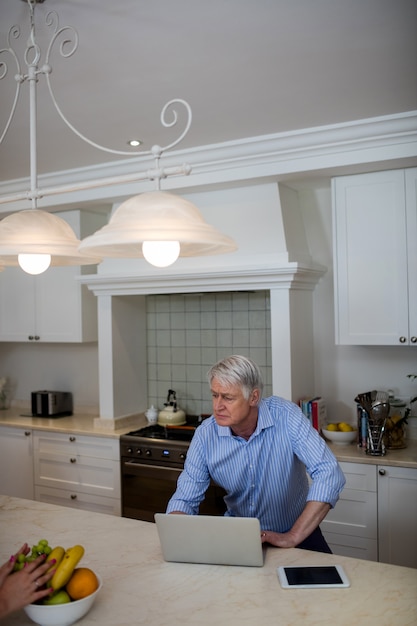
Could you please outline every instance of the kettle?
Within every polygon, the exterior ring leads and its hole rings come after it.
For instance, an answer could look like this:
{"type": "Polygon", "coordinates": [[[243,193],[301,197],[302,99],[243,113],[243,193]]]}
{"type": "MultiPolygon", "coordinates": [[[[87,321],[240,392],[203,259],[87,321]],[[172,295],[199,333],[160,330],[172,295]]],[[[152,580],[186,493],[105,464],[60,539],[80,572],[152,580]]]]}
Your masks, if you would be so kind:
{"type": "Polygon", "coordinates": [[[158,424],[163,426],[172,425],[184,425],[186,422],[186,417],[185,413],[182,409],[178,408],[176,398],[176,391],[169,389],[168,391],[167,400],[164,404],[165,408],[160,411],[158,415],[158,424]]]}

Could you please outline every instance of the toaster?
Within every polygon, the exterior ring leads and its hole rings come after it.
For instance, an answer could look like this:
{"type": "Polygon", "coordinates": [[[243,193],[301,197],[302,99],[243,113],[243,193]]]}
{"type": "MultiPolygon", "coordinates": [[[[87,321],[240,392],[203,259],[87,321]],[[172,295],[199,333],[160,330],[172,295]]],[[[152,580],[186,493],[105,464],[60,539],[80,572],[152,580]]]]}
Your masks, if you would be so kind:
{"type": "Polygon", "coordinates": [[[73,411],[73,401],[71,392],[40,390],[31,393],[31,400],[32,416],[37,417],[55,417],[72,415],[73,411]]]}

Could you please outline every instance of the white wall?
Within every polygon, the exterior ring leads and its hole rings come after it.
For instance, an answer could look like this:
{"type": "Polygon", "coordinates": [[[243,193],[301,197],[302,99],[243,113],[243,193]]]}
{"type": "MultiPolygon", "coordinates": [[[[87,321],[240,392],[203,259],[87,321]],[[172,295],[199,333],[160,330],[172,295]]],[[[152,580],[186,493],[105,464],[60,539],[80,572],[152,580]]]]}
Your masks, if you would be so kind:
{"type": "Polygon", "coordinates": [[[396,395],[408,397],[417,394],[417,383],[409,380],[406,375],[410,373],[417,373],[417,348],[402,346],[336,346],[334,340],[333,272],[332,271],[332,220],[330,183],[321,182],[315,190],[303,189],[298,191],[303,213],[311,256],[318,262],[328,267],[328,271],[321,279],[314,292],[315,387],[315,392],[323,396],[327,399],[330,418],[336,421],[349,421],[354,424],[356,417],[356,407],[354,399],[358,393],[374,389],[393,389],[396,395]]]}

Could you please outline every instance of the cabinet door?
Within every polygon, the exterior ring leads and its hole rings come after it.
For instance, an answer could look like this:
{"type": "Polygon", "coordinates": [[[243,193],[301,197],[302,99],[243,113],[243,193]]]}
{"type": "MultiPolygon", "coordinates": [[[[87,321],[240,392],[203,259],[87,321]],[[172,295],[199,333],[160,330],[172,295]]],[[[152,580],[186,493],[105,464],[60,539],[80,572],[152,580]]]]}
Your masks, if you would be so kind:
{"type": "Polygon", "coordinates": [[[19,268],[9,267],[0,273],[0,341],[35,341],[36,330],[35,311],[35,299],[36,277],[27,274],[19,268]]]}
{"type": "Polygon", "coordinates": [[[385,466],[378,466],[378,524],[379,546],[379,561],[396,565],[417,568],[417,469],[385,466]]]}
{"type": "Polygon", "coordinates": [[[34,500],[34,491],[33,457],[32,434],[32,430],[5,427],[0,427],[0,494],[34,500]]]}
{"type": "Polygon", "coordinates": [[[407,228],[408,271],[409,303],[409,326],[410,342],[413,346],[417,344],[417,168],[406,169],[406,206],[407,228]]]}
{"type": "Polygon", "coordinates": [[[407,238],[405,200],[405,174],[403,169],[360,175],[342,177],[332,180],[335,278],[336,343],[358,345],[396,345],[409,342],[407,251],[407,238]]]}

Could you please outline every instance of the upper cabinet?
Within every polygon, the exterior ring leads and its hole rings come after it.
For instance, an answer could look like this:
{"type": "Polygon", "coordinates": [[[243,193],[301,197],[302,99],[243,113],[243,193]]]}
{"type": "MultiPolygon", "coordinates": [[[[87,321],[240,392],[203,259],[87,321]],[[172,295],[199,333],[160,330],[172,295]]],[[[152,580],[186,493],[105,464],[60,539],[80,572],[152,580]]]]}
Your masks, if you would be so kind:
{"type": "Polygon", "coordinates": [[[340,177],[332,180],[335,301],[336,344],[359,345],[417,345],[417,168],[340,177]]]}
{"type": "MultiPolygon", "coordinates": [[[[84,342],[97,340],[97,305],[95,296],[76,279],[86,271],[91,274],[93,266],[50,267],[45,273],[37,276],[28,275],[19,268],[7,267],[0,275],[0,341],[27,342],[84,342]]],[[[106,221],[106,217],[99,213],[75,210],[59,213],[60,217],[66,220],[73,229],[78,238],[82,238],[100,228],[106,221]]]]}

